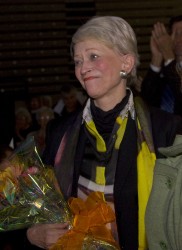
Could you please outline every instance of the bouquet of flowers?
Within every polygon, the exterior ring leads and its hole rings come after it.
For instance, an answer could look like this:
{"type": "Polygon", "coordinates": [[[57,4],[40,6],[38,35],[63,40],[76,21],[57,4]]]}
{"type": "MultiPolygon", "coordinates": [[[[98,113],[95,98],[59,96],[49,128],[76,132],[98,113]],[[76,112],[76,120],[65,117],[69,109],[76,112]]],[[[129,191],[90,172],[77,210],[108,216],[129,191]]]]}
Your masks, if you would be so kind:
{"type": "Polygon", "coordinates": [[[113,211],[104,200],[102,193],[98,192],[91,193],[85,202],[78,198],[72,198],[67,202],[66,202],[60,189],[54,173],[53,167],[44,165],[37,151],[33,136],[20,145],[6,162],[6,168],[2,171],[0,171],[0,232],[25,228],[37,223],[62,223],[67,222],[70,228],[66,234],[60,238],[56,244],[50,249],[52,250],[65,249],[63,250],[70,249],[80,250],[93,249],[106,250],[119,249],[109,230],[107,229],[106,224],[114,220],[115,219],[113,211]]]}
{"type": "Polygon", "coordinates": [[[5,170],[0,172],[0,231],[19,229],[31,226],[32,224],[48,222],[67,222],[71,223],[72,218],[70,210],[59,189],[57,181],[55,177],[53,168],[50,166],[45,166],[42,162],[37,151],[33,137],[31,137],[16,149],[11,157],[6,162],[6,166],[5,170]]]}

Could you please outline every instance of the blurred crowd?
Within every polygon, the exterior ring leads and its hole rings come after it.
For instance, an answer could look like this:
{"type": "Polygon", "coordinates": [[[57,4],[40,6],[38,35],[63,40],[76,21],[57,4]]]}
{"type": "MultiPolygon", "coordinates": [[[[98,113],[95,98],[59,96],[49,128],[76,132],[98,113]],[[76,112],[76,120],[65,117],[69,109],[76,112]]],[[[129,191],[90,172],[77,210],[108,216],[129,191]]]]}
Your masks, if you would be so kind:
{"type": "Polygon", "coordinates": [[[30,136],[33,136],[39,153],[41,155],[44,149],[45,139],[46,127],[49,121],[53,119],[57,119],[60,117],[64,117],[69,115],[73,112],[82,107],[82,106],[86,99],[86,96],[75,87],[72,84],[62,85],[60,95],[58,99],[54,104],[52,96],[44,95],[45,96],[36,95],[32,95],[29,99],[19,103],[15,107],[15,114],[14,112],[15,119],[14,134],[9,143],[5,146],[8,146],[15,150],[24,140],[30,136]]]}

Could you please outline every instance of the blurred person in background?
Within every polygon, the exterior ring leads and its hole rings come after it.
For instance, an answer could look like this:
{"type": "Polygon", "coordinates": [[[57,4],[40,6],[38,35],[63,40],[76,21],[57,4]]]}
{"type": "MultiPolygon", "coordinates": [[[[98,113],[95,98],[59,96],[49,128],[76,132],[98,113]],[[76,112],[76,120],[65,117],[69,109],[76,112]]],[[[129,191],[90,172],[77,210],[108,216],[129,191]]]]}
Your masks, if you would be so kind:
{"type": "Polygon", "coordinates": [[[42,106],[41,97],[38,95],[30,95],[27,101],[27,107],[31,115],[32,119],[32,131],[38,130],[40,127],[40,126],[37,121],[36,116],[36,114],[42,106]]]}
{"type": "Polygon", "coordinates": [[[82,103],[79,99],[78,96],[78,92],[76,88],[71,84],[64,84],[61,88],[61,98],[58,102],[54,108],[55,116],[57,117],[62,116],[60,117],[65,117],[71,115],[72,113],[77,111],[81,109],[82,107],[82,103]]]}
{"type": "Polygon", "coordinates": [[[45,142],[46,128],[47,124],[50,120],[54,119],[54,112],[51,108],[47,107],[44,106],[37,111],[36,115],[36,119],[40,127],[38,130],[34,131],[33,131],[27,135],[27,137],[32,136],[34,136],[35,141],[38,151],[40,155],[41,156],[45,146],[45,142]]]}
{"type": "Polygon", "coordinates": [[[169,22],[169,33],[165,26],[162,22],[158,22],[154,25],[150,41],[151,57],[151,62],[150,67],[147,73],[142,82],[141,94],[145,101],[154,106],[161,108],[161,109],[171,113],[177,114],[182,116],[182,15],[180,16],[176,16],[171,18],[169,22]]]}
{"type": "Polygon", "coordinates": [[[52,108],[53,104],[52,101],[52,97],[49,95],[44,95],[42,96],[41,97],[41,107],[45,107],[52,108]]]}
{"type": "Polygon", "coordinates": [[[22,142],[23,142],[28,134],[29,133],[32,131],[32,118],[30,113],[26,107],[19,107],[15,112],[15,128],[14,135],[10,143],[10,146],[14,148],[15,148],[22,142]]]}

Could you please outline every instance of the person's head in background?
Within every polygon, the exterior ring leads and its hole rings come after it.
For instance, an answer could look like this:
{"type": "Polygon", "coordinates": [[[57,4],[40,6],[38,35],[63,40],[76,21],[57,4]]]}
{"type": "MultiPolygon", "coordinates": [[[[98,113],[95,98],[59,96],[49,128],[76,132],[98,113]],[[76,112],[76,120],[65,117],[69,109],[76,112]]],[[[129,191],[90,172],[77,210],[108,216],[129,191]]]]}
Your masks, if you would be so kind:
{"type": "Polygon", "coordinates": [[[8,158],[12,155],[13,151],[13,149],[8,145],[4,144],[0,144],[0,171],[2,171],[9,166],[8,162],[8,158]]]}
{"type": "Polygon", "coordinates": [[[31,126],[32,122],[31,114],[30,113],[27,108],[23,107],[18,108],[15,112],[15,116],[16,130],[20,131],[21,130],[25,130],[31,126]]]}
{"type": "Polygon", "coordinates": [[[175,16],[170,19],[169,24],[169,29],[172,36],[174,49],[174,52],[177,59],[178,60],[182,61],[182,15],[178,15],[180,16],[175,16]]]}
{"type": "Polygon", "coordinates": [[[68,113],[74,112],[77,108],[79,104],[79,102],[77,96],[77,91],[76,87],[75,87],[71,84],[64,84],[61,88],[61,97],[63,101],[64,105],[64,107],[68,113]]]}
{"type": "Polygon", "coordinates": [[[36,118],[39,125],[40,125],[40,129],[45,129],[47,125],[47,124],[50,120],[54,119],[54,112],[51,108],[47,107],[42,107],[36,114],[36,118]]]}
{"type": "Polygon", "coordinates": [[[34,136],[35,144],[36,142],[37,149],[40,154],[41,155],[44,149],[45,145],[46,127],[49,121],[53,119],[54,119],[54,112],[51,108],[47,107],[43,107],[39,109],[36,114],[36,119],[40,128],[38,130],[30,132],[27,136],[27,137],[34,136]]]}
{"type": "Polygon", "coordinates": [[[52,106],[52,97],[49,95],[45,95],[41,96],[41,106],[43,107],[47,107],[52,108],[53,104],[52,106]]]}
{"type": "Polygon", "coordinates": [[[135,34],[130,25],[122,18],[114,16],[106,16],[102,17],[94,17],[81,26],[72,37],[71,50],[71,54],[75,63],[75,74],[77,78],[90,97],[94,99],[95,105],[99,107],[101,105],[103,109],[113,108],[116,104],[120,102],[126,94],[126,87],[136,76],[136,69],[139,63],[139,58],[137,48],[137,42],[135,34]],[[110,101],[109,107],[104,107],[104,103],[110,101]]]}
{"type": "Polygon", "coordinates": [[[28,101],[27,105],[30,112],[32,113],[36,112],[40,107],[41,109],[41,97],[37,95],[31,95],[28,100],[28,101]]]}
{"type": "Polygon", "coordinates": [[[32,119],[31,115],[27,108],[25,107],[19,107],[15,112],[15,129],[12,143],[14,148],[15,148],[26,138],[27,134],[31,131],[32,119]]]}

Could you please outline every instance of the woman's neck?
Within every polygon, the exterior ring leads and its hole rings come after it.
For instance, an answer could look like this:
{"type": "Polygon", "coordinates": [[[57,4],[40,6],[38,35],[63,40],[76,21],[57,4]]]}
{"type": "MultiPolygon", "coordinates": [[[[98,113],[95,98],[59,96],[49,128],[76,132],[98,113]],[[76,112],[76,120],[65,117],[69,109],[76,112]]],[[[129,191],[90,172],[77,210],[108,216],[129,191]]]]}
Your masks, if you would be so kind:
{"type": "Polygon", "coordinates": [[[96,99],[94,101],[95,106],[99,108],[104,111],[108,111],[113,109],[117,104],[121,102],[126,95],[126,88],[123,92],[123,89],[122,91],[117,93],[117,95],[110,95],[110,97],[107,96],[102,98],[96,99]]]}

